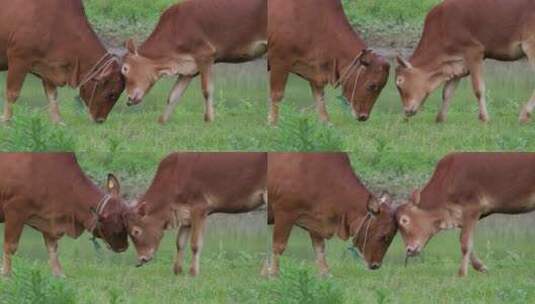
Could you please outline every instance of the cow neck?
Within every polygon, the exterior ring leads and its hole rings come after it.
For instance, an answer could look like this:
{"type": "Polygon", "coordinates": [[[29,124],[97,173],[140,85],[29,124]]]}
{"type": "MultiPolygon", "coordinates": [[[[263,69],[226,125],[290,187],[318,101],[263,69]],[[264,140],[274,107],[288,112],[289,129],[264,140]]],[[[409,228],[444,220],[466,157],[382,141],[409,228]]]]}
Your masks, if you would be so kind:
{"type": "Polygon", "coordinates": [[[95,184],[86,177],[77,184],[73,185],[72,199],[73,205],[73,219],[77,224],[81,224],[87,231],[92,231],[95,225],[95,218],[92,209],[96,210],[99,204],[106,196],[95,184]]]}
{"type": "Polygon", "coordinates": [[[99,62],[108,52],[99,40],[95,33],[88,27],[87,31],[82,31],[78,36],[79,41],[71,53],[73,57],[71,64],[72,67],[70,85],[73,87],[78,87],[83,80],[99,62]]]}
{"type": "MultiPolygon", "coordinates": [[[[331,81],[331,83],[335,83],[339,81],[339,77],[341,77],[350,69],[352,65],[359,64],[355,61],[362,52],[368,48],[358,37],[352,37],[352,39],[339,39],[336,45],[336,48],[332,49],[331,54],[331,60],[332,64],[331,69],[336,72],[331,81]]],[[[353,35],[357,35],[354,32],[353,35]]],[[[345,75],[346,77],[351,75],[345,75]]]]}

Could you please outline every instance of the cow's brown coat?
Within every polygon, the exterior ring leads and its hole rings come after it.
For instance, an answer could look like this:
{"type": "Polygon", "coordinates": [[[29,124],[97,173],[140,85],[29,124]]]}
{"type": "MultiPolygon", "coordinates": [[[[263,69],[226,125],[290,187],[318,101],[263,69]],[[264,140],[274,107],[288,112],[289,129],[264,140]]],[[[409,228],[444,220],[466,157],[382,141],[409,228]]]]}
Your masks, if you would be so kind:
{"type": "Polygon", "coordinates": [[[266,174],[267,158],[266,153],[173,153],[164,159],[160,164],[151,186],[127,216],[129,233],[138,253],[139,266],[151,260],[160,243],[165,228],[179,227],[177,238],[177,253],[174,269],[175,274],[181,274],[186,244],[191,233],[191,248],[193,256],[190,274],[194,276],[199,273],[199,262],[203,241],[204,228],[207,216],[213,213],[242,213],[251,211],[266,203],[266,174]]]}
{"type": "Polygon", "coordinates": [[[57,123],[61,122],[56,88],[67,85],[80,88],[80,95],[88,108],[91,118],[97,122],[103,122],[120,96],[124,88],[124,81],[120,71],[120,64],[117,57],[107,54],[106,50],[88,23],[81,0],[0,0],[0,70],[8,70],[6,84],[6,99],[2,121],[9,121],[13,113],[13,104],[17,101],[25,79],[29,73],[41,78],[48,100],[51,119],[57,123]],[[101,69],[90,73],[96,67],[101,69]],[[100,59],[105,59],[98,65],[100,59]]]}
{"type": "Polygon", "coordinates": [[[182,2],[171,7],[163,13],[157,26],[149,38],[137,50],[131,40],[127,42],[128,53],[123,66],[123,73],[127,79],[126,89],[129,99],[129,104],[136,104],[140,102],[157,80],[163,76],[178,76],[178,80],[171,92],[166,109],[159,119],[160,123],[166,123],[193,78],[200,73],[202,89],[205,100],[205,121],[209,122],[214,119],[213,100],[214,87],[213,82],[213,65],[220,62],[239,63],[253,60],[263,55],[267,50],[266,28],[267,24],[267,0],[197,0],[182,2]]]}
{"type": "Polygon", "coordinates": [[[352,236],[354,246],[358,248],[370,268],[375,269],[379,268],[383,258],[397,230],[392,207],[388,202],[383,202],[370,193],[354,173],[348,157],[345,153],[269,153],[268,160],[268,223],[274,225],[273,234],[273,247],[271,268],[266,262],[265,275],[277,275],[279,271],[279,259],[286,247],[292,227],[299,226],[309,232],[316,255],[318,266],[322,274],[328,274],[328,267],[325,258],[325,239],[329,239],[335,234],[345,241],[352,236]],[[370,211],[377,215],[372,216],[370,211]]]}
{"type": "Polygon", "coordinates": [[[24,225],[28,225],[42,233],[49,253],[50,262],[54,275],[61,276],[62,272],[58,257],[57,241],[65,234],[76,239],[86,230],[92,232],[94,236],[104,239],[113,250],[119,252],[128,248],[126,226],[123,220],[126,206],[119,195],[120,186],[114,176],[109,175],[108,186],[109,195],[100,190],[82,171],[73,153],[0,153],[0,221],[5,223],[4,237],[3,274],[8,276],[11,272],[11,256],[15,253],[24,225]]]}
{"type": "Polygon", "coordinates": [[[268,64],[270,71],[271,103],[270,122],[274,124],[278,121],[279,105],[283,97],[289,73],[294,73],[309,81],[319,114],[322,121],[329,121],[325,103],[324,88],[327,84],[342,85],[343,93],[346,99],[350,103],[353,115],[361,121],[367,120],[380,93],[387,82],[390,64],[383,57],[367,49],[366,44],[353,29],[345,16],[341,2],[337,0],[326,1],[322,0],[268,0],[268,64]]]}
{"type": "MultiPolygon", "coordinates": [[[[485,96],[485,84],[483,78],[483,60],[487,58],[504,61],[514,61],[527,57],[531,64],[535,66],[535,1],[529,0],[445,0],[430,11],[426,19],[422,37],[414,53],[408,62],[398,57],[399,66],[396,71],[396,83],[400,93],[406,115],[410,116],[414,115],[430,93],[444,83],[442,107],[437,117],[437,122],[444,121],[455,90],[461,78],[471,75],[472,85],[479,104],[479,118],[485,122],[489,120],[485,96]]],[[[521,111],[520,118],[521,122],[527,122],[535,106],[535,93],[521,111]]]]}
{"type": "Polygon", "coordinates": [[[469,260],[477,271],[486,271],[486,267],[475,255],[473,248],[473,236],[475,227],[479,219],[496,213],[513,214],[530,212],[535,210],[535,153],[456,153],[447,156],[439,162],[431,179],[421,191],[415,191],[408,204],[403,205],[395,212],[401,234],[407,247],[407,254],[411,256],[419,253],[433,235],[444,229],[461,228],[461,250],[463,255],[459,275],[466,275],[469,260]]]}

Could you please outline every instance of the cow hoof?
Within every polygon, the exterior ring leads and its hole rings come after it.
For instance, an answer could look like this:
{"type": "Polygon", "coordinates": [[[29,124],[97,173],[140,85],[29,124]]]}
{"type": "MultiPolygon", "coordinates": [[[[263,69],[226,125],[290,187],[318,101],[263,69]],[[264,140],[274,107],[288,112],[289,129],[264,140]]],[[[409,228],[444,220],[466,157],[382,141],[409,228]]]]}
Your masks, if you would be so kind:
{"type": "Polygon", "coordinates": [[[214,121],[214,114],[210,113],[205,113],[204,117],[204,121],[207,123],[210,123],[214,121]]]}
{"type": "Polygon", "coordinates": [[[9,118],[1,117],[0,119],[0,123],[5,124],[9,124],[10,120],[9,118]]]}
{"type": "Polygon", "coordinates": [[[490,122],[490,118],[488,116],[480,114],[479,116],[479,120],[483,123],[488,123],[490,122]]]}
{"type": "Polygon", "coordinates": [[[458,273],[458,277],[463,278],[461,277],[466,277],[467,275],[467,271],[465,270],[459,270],[458,273]]]}
{"type": "Polygon", "coordinates": [[[53,276],[56,278],[61,279],[65,279],[66,277],[64,273],[60,272],[56,273],[53,273],[53,276]]]}
{"type": "Polygon", "coordinates": [[[441,115],[439,115],[438,117],[437,115],[435,122],[438,123],[443,123],[447,120],[441,115]]]}
{"type": "Polygon", "coordinates": [[[480,265],[474,265],[474,269],[479,272],[483,273],[487,273],[488,272],[488,268],[484,265],[482,264],[480,265]]]}
{"type": "Polygon", "coordinates": [[[162,125],[165,125],[167,122],[167,120],[163,115],[158,118],[158,123],[162,125]]]}
{"type": "Polygon", "coordinates": [[[321,272],[320,274],[320,278],[324,279],[328,279],[333,277],[331,273],[329,272],[321,272]]]}
{"type": "Polygon", "coordinates": [[[197,275],[199,274],[197,270],[193,268],[191,268],[189,274],[190,272],[190,276],[193,277],[199,276],[197,275]]]}
{"type": "Polygon", "coordinates": [[[182,266],[178,266],[176,264],[173,268],[173,271],[176,276],[177,274],[177,276],[182,274],[183,273],[183,269],[182,266]]]}
{"type": "Polygon", "coordinates": [[[519,118],[520,123],[526,124],[529,123],[530,119],[530,113],[525,112],[521,113],[521,114],[519,118]]]}

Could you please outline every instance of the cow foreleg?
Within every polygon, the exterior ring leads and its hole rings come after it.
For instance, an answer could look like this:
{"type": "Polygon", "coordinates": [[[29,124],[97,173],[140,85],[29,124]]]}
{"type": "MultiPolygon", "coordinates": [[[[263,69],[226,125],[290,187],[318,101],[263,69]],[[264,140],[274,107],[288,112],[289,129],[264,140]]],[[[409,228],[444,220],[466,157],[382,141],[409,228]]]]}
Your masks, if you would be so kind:
{"type": "Polygon", "coordinates": [[[50,236],[46,234],[43,234],[44,241],[48,251],[49,259],[49,263],[52,270],[53,275],[56,277],[64,277],[63,271],[61,266],[59,262],[58,249],[58,239],[50,236]]]}
{"type": "Polygon", "coordinates": [[[311,88],[315,101],[316,105],[316,109],[319,115],[322,122],[329,122],[329,116],[327,112],[325,100],[324,89],[323,87],[312,83],[310,83],[311,88]]]}
{"type": "Polygon", "coordinates": [[[168,98],[168,101],[164,113],[160,116],[159,121],[160,124],[166,124],[169,119],[171,115],[180,101],[185,91],[191,82],[193,78],[190,76],[180,75],[177,80],[177,81],[172,90],[168,98]]]}
{"type": "Polygon", "coordinates": [[[286,249],[287,244],[293,224],[293,220],[285,218],[277,217],[274,225],[273,232],[272,253],[271,266],[268,272],[268,276],[278,276],[280,268],[280,257],[286,249]]]}
{"type": "Polygon", "coordinates": [[[12,255],[14,255],[18,247],[19,240],[23,230],[24,223],[23,219],[15,218],[6,214],[5,228],[4,233],[4,246],[3,259],[2,276],[10,276],[12,269],[12,255]]]}
{"type": "Polygon", "coordinates": [[[311,232],[310,233],[310,237],[312,241],[313,248],[315,252],[316,258],[316,263],[319,269],[320,273],[320,275],[325,277],[329,275],[329,268],[326,260],[325,247],[325,242],[323,238],[311,232]]]}
{"type": "Polygon", "coordinates": [[[463,224],[461,231],[460,237],[462,258],[460,268],[458,274],[461,278],[467,275],[467,270],[468,264],[472,255],[473,249],[473,235],[475,227],[477,220],[467,219],[463,224]]]}
{"type": "Polygon", "coordinates": [[[268,118],[269,123],[272,125],[276,125],[278,121],[279,111],[279,107],[280,103],[283,99],[288,77],[288,71],[279,69],[272,65],[270,75],[270,112],[268,118]]]}
{"type": "Polygon", "coordinates": [[[4,113],[0,121],[0,122],[5,123],[9,122],[13,115],[13,106],[19,97],[25,78],[27,74],[28,70],[24,64],[20,64],[12,59],[9,65],[9,69],[7,74],[6,89],[6,101],[4,104],[4,113]]]}
{"type": "Polygon", "coordinates": [[[201,76],[201,81],[203,94],[205,101],[205,111],[204,118],[205,122],[212,122],[214,119],[214,112],[213,97],[214,93],[213,74],[213,64],[209,63],[202,68],[200,72],[201,76]]]}
{"type": "Polygon", "coordinates": [[[184,256],[187,245],[187,241],[190,235],[191,231],[191,227],[189,226],[183,226],[181,225],[178,232],[177,237],[176,243],[177,249],[177,253],[173,270],[176,276],[183,272],[183,266],[184,256]]]}
{"type": "Polygon", "coordinates": [[[59,108],[58,95],[56,86],[53,85],[44,80],[43,81],[43,87],[49,103],[49,112],[50,118],[54,124],[62,124],[62,120],[60,114],[59,108]]]}
{"type": "Polygon", "coordinates": [[[460,81],[460,78],[456,78],[449,80],[445,85],[443,91],[443,101],[442,106],[436,118],[436,122],[439,123],[446,121],[448,111],[455,91],[460,81]]]}
{"type": "Polygon", "coordinates": [[[190,276],[196,276],[199,274],[200,266],[200,257],[203,245],[203,241],[205,224],[207,215],[204,210],[200,211],[192,213],[192,220],[191,243],[192,259],[190,271],[190,276]]]}
{"type": "Polygon", "coordinates": [[[487,268],[481,260],[479,260],[475,254],[474,250],[473,249],[470,256],[470,260],[473,267],[476,271],[485,273],[486,272],[489,270],[487,268]]]}
{"type": "Polygon", "coordinates": [[[479,56],[469,60],[469,69],[471,76],[472,84],[474,92],[478,100],[479,108],[479,118],[482,122],[486,122],[490,121],[490,120],[487,108],[485,93],[485,84],[483,76],[483,58],[479,56]]]}

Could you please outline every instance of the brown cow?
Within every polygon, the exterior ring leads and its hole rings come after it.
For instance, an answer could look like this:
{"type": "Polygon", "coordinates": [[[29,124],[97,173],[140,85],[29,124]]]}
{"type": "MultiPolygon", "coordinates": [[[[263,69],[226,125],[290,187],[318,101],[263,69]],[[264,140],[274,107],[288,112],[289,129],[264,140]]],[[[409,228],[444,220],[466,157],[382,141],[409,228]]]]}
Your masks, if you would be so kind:
{"type": "Polygon", "coordinates": [[[158,247],[165,228],[173,228],[178,227],[177,244],[177,253],[174,269],[175,274],[181,274],[187,240],[191,236],[191,248],[193,255],[190,274],[195,277],[199,272],[199,263],[203,240],[204,228],[207,216],[213,213],[242,213],[251,211],[259,207],[267,201],[266,185],[266,175],[267,157],[265,153],[174,153],[165,158],[160,164],[151,186],[127,215],[128,231],[138,253],[138,267],[151,260],[158,247]]]}
{"type": "Polygon", "coordinates": [[[0,153],[0,222],[5,222],[4,238],[3,275],[11,275],[11,256],[15,254],[24,225],[28,225],[42,233],[49,255],[51,268],[55,276],[63,276],[58,257],[58,240],[65,234],[76,239],[86,230],[92,233],[95,237],[104,239],[110,248],[118,253],[128,248],[126,226],[123,219],[127,206],[119,195],[120,185],[116,178],[110,174],[107,182],[108,193],[101,191],[82,171],[73,153],[0,153]]]}
{"type": "Polygon", "coordinates": [[[213,79],[213,65],[218,62],[239,63],[250,61],[260,57],[267,52],[266,28],[267,24],[267,0],[198,0],[182,2],[171,7],[163,13],[157,26],[149,38],[137,49],[131,39],[126,44],[129,53],[126,57],[122,72],[127,79],[126,89],[130,105],[139,104],[158,79],[164,76],[173,76],[178,75],[178,79],[169,96],[166,109],[159,119],[160,124],[166,123],[193,78],[200,73],[202,89],[205,100],[205,121],[210,122],[214,120],[213,97],[214,92],[213,79]]]}
{"type": "Polygon", "coordinates": [[[270,123],[276,124],[278,119],[279,105],[283,97],[289,73],[294,73],[309,81],[319,114],[322,121],[328,121],[329,117],[325,106],[324,87],[328,84],[337,87],[342,84],[344,96],[351,106],[353,116],[361,121],[367,120],[379,94],[387,83],[390,65],[383,57],[369,50],[365,43],[353,29],[345,16],[341,2],[337,0],[326,1],[322,0],[268,0],[268,63],[270,71],[271,100],[270,123]]]}
{"type": "Polygon", "coordinates": [[[104,122],[112,108],[120,96],[124,88],[124,80],[120,72],[119,58],[106,51],[106,50],[88,23],[81,0],[0,0],[0,70],[8,70],[6,85],[6,99],[2,121],[7,123],[13,116],[13,105],[19,97],[26,75],[33,74],[41,78],[49,103],[50,116],[53,122],[61,123],[57,93],[57,87],[68,85],[80,89],[80,95],[88,109],[92,120],[98,123],[104,122]]]}
{"type": "MultiPolygon", "coordinates": [[[[448,109],[454,92],[461,78],[471,75],[472,85],[479,104],[479,119],[484,122],[489,121],[485,96],[485,84],[483,78],[483,60],[487,58],[504,61],[515,61],[527,56],[531,64],[535,64],[535,2],[531,0],[446,0],[433,8],[427,16],[422,37],[414,53],[408,62],[398,56],[399,65],[396,71],[396,84],[400,93],[406,116],[414,116],[429,94],[444,83],[443,96],[443,103],[436,119],[437,123],[445,121],[448,109]]],[[[535,93],[520,113],[521,122],[528,122],[535,105],[535,93]]]]}
{"type": "Polygon", "coordinates": [[[384,256],[397,230],[393,209],[387,196],[378,200],[361,182],[352,169],[348,156],[344,153],[270,153],[268,157],[268,191],[269,197],[268,224],[274,224],[273,237],[272,266],[268,267],[267,262],[263,272],[267,275],[277,275],[279,271],[279,258],[285,250],[292,226],[299,226],[309,232],[315,252],[318,266],[323,276],[329,272],[325,257],[325,239],[329,239],[336,233],[340,239],[346,240],[351,237],[354,245],[359,251],[370,269],[378,269],[381,265],[384,256]]]}
{"type": "Polygon", "coordinates": [[[439,162],[431,179],[421,191],[415,191],[408,204],[402,205],[396,212],[396,217],[402,237],[406,245],[407,257],[419,254],[431,237],[442,230],[456,228],[460,228],[462,259],[459,271],[460,276],[466,276],[469,260],[476,271],[484,272],[488,269],[477,257],[473,249],[473,234],[478,220],[495,213],[512,214],[525,213],[535,210],[535,153],[457,153],[448,155],[439,162]]]}

